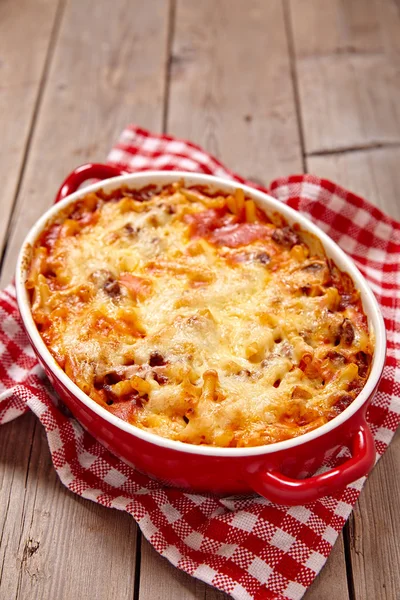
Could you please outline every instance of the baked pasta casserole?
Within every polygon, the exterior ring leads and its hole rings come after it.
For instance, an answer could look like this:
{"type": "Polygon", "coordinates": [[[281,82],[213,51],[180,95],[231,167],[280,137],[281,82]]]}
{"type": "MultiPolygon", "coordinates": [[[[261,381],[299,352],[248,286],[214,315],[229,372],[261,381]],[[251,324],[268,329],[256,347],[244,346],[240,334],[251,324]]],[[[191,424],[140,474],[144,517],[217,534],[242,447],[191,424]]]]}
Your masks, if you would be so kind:
{"type": "Polygon", "coordinates": [[[60,367],[92,400],[123,420],[161,436],[186,443],[226,447],[247,447],[273,443],[300,435],[322,425],[342,412],[362,390],[369,373],[374,348],[362,304],[351,278],[328,259],[318,238],[294,225],[290,227],[279,213],[266,214],[239,188],[232,194],[212,191],[206,186],[187,187],[182,180],[161,188],[150,186],[136,190],[124,186],[110,193],[92,192],[68,207],[49,223],[34,246],[26,285],[30,294],[33,318],[44,341],[60,367]]]}

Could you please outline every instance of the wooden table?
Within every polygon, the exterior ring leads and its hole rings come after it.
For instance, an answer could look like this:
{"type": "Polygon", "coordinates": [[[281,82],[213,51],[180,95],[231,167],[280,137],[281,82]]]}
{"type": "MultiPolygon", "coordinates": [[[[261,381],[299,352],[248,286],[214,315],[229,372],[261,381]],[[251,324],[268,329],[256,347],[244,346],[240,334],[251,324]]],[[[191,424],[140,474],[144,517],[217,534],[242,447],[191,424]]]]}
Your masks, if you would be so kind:
{"type": "MultiPolygon", "coordinates": [[[[29,227],[51,202],[62,178],[75,166],[88,160],[103,161],[113,141],[128,122],[189,138],[209,150],[246,177],[266,183],[276,176],[308,171],[336,180],[400,219],[400,3],[396,0],[119,0],[2,0],[0,4],[0,175],[2,183],[0,231],[1,287],[11,280],[18,248],[29,227]]],[[[220,599],[226,596],[175,569],[144,540],[131,517],[84,500],[65,490],[55,474],[42,428],[31,414],[0,429],[0,599],[92,600],[220,599]]],[[[399,507],[400,438],[399,434],[372,474],[351,517],[321,574],[306,595],[307,600],[396,600],[400,598],[400,530],[399,507]]]]}

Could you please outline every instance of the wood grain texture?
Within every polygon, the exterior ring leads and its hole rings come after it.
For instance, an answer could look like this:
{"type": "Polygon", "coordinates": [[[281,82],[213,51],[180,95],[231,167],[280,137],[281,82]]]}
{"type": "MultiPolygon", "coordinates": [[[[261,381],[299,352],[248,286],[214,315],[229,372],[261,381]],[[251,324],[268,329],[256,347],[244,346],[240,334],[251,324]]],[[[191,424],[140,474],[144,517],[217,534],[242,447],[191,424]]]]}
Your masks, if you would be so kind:
{"type": "Polygon", "coordinates": [[[383,5],[395,4],[390,0],[350,0],[290,0],[291,12],[296,33],[296,52],[298,57],[360,52],[361,53],[376,53],[384,50],[384,40],[381,34],[381,25],[379,17],[383,5]]]}
{"type": "Polygon", "coordinates": [[[379,207],[393,217],[400,220],[400,201],[399,197],[400,181],[400,148],[383,148],[379,149],[326,156],[310,157],[307,160],[308,171],[319,176],[328,178],[362,196],[379,207]]]}
{"type": "Polygon", "coordinates": [[[400,514],[399,509],[400,487],[400,432],[398,432],[386,453],[372,473],[350,519],[350,548],[354,585],[354,600],[372,599],[377,600],[398,600],[400,596],[400,574],[398,566],[400,565],[400,514]]]}
{"type": "Polygon", "coordinates": [[[348,589],[346,572],[345,555],[343,533],[341,533],[325,565],[304,596],[304,600],[325,600],[325,598],[331,600],[346,600],[350,598],[348,589]]]}
{"type": "Polygon", "coordinates": [[[2,286],[11,279],[17,251],[27,231],[44,209],[52,204],[56,192],[63,179],[72,169],[89,160],[100,162],[104,160],[111,146],[125,126],[132,121],[157,130],[161,129],[163,112],[168,24],[168,4],[162,0],[152,0],[150,5],[139,0],[116,0],[110,10],[107,0],[70,0],[67,4],[42,100],[38,113],[38,118],[12,224],[11,237],[0,282],[2,286]]]}
{"type": "Polygon", "coordinates": [[[176,10],[175,33],[172,48],[169,107],[167,123],[169,133],[197,142],[245,177],[265,183],[282,174],[301,170],[301,155],[290,71],[290,65],[282,5],[280,1],[251,0],[244,6],[241,0],[202,1],[178,0],[176,10]]]}
{"type": "Polygon", "coordinates": [[[379,4],[378,17],[381,29],[383,43],[386,53],[393,53],[397,54],[400,53],[400,6],[398,0],[384,0],[383,2],[376,0],[379,4]]]}
{"type": "Polygon", "coordinates": [[[25,516],[24,506],[26,495],[25,482],[29,473],[31,451],[35,429],[36,420],[32,415],[22,416],[19,420],[1,426],[0,445],[0,598],[17,598],[21,561],[22,557],[18,555],[18,549],[21,536],[21,525],[25,516]],[[18,440],[25,440],[19,444],[18,440]]]}
{"type": "Polygon", "coordinates": [[[296,48],[298,57],[350,53],[365,53],[370,54],[383,52],[388,53],[400,51],[400,8],[397,0],[289,0],[291,4],[291,10],[296,26],[296,48]]]}
{"type": "Polygon", "coordinates": [[[135,574],[136,525],[128,514],[107,509],[88,501],[79,498],[65,489],[60,483],[52,464],[44,431],[32,414],[4,427],[7,438],[7,451],[1,454],[3,460],[14,468],[8,511],[4,524],[6,540],[1,545],[3,554],[2,575],[0,582],[0,597],[21,600],[32,598],[56,598],[62,600],[77,598],[84,600],[107,600],[111,598],[110,581],[118,599],[131,600],[135,574]],[[20,444],[26,425],[34,424],[34,433],[32,444],[20,444]],[[16,449],[22,446],[21,465],[15,460],[16,449]],[[26,456],[29,449],[28,461],[26,456]]]}
{"type": "Polygon", "coordinates": [[[228,600],[229,596],[177,569],[164,558],[161,558],[147,540],[142,537],[142,549],[139,600],[228,600]]]}
{"type": "Polygon", "coordinates": [[[31,0],[3,0],[0,4],[0,128],[1,136],[0,159],[0,178],[2,182],[2,193],[0,203],[0,256],[2,249],[8,223],[24,162],[26,148],[46,65],[46,60],[55,23],[59,2],[52,0],[38,0],[33,3],[31,0]],[[21,43],[21,40],[29,40],[29,43],[21,43]]]}
{"type": "Polygon", "coordinates": [[[394,12],[388,4],[393,4],[393,0],[382,0],[377,3],[373,0],[352,0],[348,2],[323,0],[313,0],[307,4],[304,0],[297,2],[292,0],[290,4],[291,26],[293,32],[300,101],[306,153],[309,154],[384,144],[400,144],[400,54],[395,52],[394,34],[386,35],[386,30],[400,29],[400,11],[394,12]],[[302,8],[313,17],[300,16],[302,8]]]}
{"type": "Polygon", "coordinates": [[[400,92],[399,63],[381,55],[359,55],[354,54],[347,56],[332,56],[298,60],[299,87],[306,153],[308,154],[381,144],[400,144],[400,92]]]}

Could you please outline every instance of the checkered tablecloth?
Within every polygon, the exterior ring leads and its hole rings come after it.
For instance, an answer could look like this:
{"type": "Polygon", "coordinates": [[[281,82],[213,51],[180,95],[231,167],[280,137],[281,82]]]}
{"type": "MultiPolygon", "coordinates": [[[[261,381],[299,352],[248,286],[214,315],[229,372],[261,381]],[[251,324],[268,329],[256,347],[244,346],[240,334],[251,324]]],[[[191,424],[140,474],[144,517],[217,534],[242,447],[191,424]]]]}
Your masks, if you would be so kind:
{"type": "MultiPolygon", "coordinates": [[[[45,429],[54,466],[63,484],[75,493],[106,506],[130,512],[145,536],[159,553],[180,569],[230,594],[238,600],[285,599],[299,600],[324,564],[360,493],[364,480],[353,483],[342,492],[307,505],[288,508],[274,505],[260,496],[219,498],[208,495],[191,494],[164,487],[121,462],[91,437],[68,413],[60,403],[38,364],[23,330],[17,308],[14,288],[11,284],[0,296],[0,422],[5,423],[30,410],[36,414],[45,429]]],[[[308,175],[298,175],[273,181],[268,191],[278,199],[305,214],[327,233],[348,253],[368,280],[382,307],[388,333],[388,357],[380,387],[368,411],[368,420],[375,439],[377,458],[384,453],[400,421],[400,390],[398,361],[400,349],[400,225],[359,197],[329,181],[308,175]]],[[[166,136],[155,135],[131,125],[123,133],[108,157],[108,162],[130,171],[153,169],[194,171],[216,175],[251,185],[194,144],[166,136]]]]}

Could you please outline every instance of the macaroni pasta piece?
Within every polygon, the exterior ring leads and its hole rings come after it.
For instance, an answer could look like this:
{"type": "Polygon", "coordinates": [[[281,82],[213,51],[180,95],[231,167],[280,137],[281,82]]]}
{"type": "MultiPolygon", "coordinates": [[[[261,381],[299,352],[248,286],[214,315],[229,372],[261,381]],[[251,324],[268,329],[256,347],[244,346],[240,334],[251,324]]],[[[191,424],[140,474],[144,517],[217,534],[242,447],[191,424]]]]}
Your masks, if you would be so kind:
{"type": "Polygon", "coordinates": [[[150,185],[137,191],[122,187],[112,192],[92,192],[70,206],[48,225],[32,249],[32,259],[26,286],[31,295],[32,313],[42,338],[62,369],[88,396],[115,415],[139,427],[168,438],[186,443],[230,447],[256,446],[288,439],[317,428],[342,412],[360,392],[368,376],[374,348],[360,298],[350,277],[327,258],[318,239],[294,225],[290,227],[280,214],[265,215],[239,187],[233,195],[210,191],[206,186],[188,187],[181,181],[160,189],[150,185]]]}

